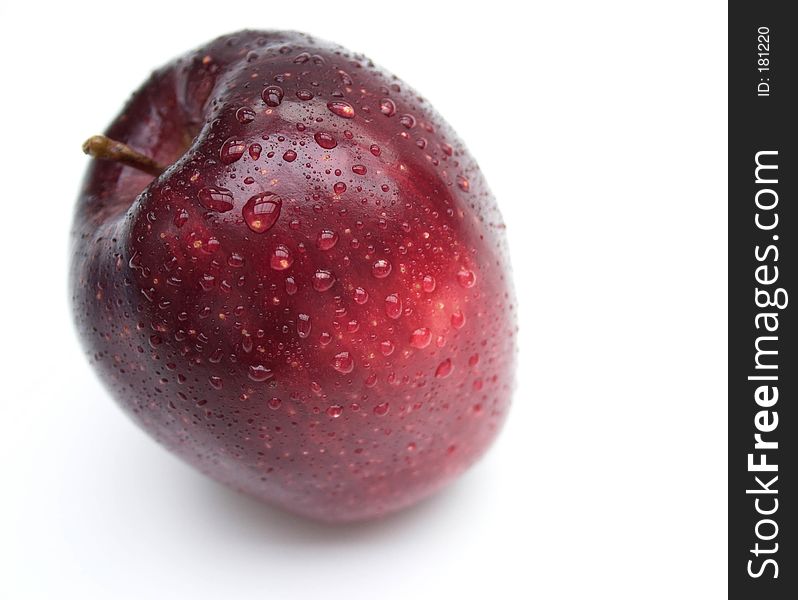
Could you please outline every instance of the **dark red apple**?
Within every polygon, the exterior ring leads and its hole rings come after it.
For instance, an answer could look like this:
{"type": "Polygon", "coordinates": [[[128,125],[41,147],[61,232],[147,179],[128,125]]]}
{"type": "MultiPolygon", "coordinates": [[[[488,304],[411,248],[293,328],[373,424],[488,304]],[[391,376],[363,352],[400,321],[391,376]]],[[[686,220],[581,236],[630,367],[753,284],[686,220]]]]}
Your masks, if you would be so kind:
{"type": "Polygon", "coordinates": [[[372,518],[405,507],[434,492],[473,463],[494,439],[508,411],[512,387],[516,325],[502,217],[476,163],[448,125],[416,92],[360,55],[296,32],[244,31],[218,39],[156,71],[134,95],[105,134],[89,141],[85,149],[98,158],[90,166],[76,212],[71,284],[77,326],[91,363],[122,408],[160,443],[213,478],[297,513],[333,522],[372,518]]]}

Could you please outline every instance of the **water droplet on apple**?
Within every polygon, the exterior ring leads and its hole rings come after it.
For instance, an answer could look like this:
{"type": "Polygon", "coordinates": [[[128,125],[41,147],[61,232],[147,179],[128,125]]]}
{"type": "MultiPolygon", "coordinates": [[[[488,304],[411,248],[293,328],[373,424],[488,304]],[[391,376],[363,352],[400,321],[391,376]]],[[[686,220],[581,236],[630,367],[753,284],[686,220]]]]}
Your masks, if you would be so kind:
{"type": "Polygon", "coordinates": [[[189,212],[185,209],[179,209],[175,215],[173,221],[174,225],[178,228],[182,227],[189,219],[189,212]]]}
{"type": "Polygon", "coordinates": [[[329,290],[335,282],[335,276],[329,271],[320,269],[315,272],[312,278],[312,285],[315,290],[321,292],[329,290]]]}
{"type": "Polygon", "coordinates": [[[357,287],[353,292],[353,297],[356,303],[360,305],[364,304],[368,301],[369,297],[368,293],[365,289],[361,287],[357,287]]]}
{"type": "Polygon", "coordinates": [[[285,290],[288,295],[294,295],[298,291],[298,287],[293,277],[287,277],[285,281],[285,290]]]}
{"type": "Polygon", "coordinates": [[[219,212],[227,212],[233,208],[233,196],[231,191],[227,189],[219,187],[208,186],[200,189],[198,193],[198,198],[201,205],[208,210],[219,212]]]}
{"type": "Polygon", "coordinates": [[[476,275],[474,272],[467,269],[461,269],[457,274],[457,279],[459,284],[464,288],[470,288],[474,286],[476,281],[476,275]]]}
{"type": "Polygon", "coordinates": [[[235,114],[238,121],[242,124],[246,124],[251,122],[256,118],[255,112],[251,109],[247,107],[242,107],[237,110],[235,114]]]}
{"type": "Polygon", "coordinates": [[[422,288],[425,292],[430,293],[434,291],[436,287],[436,281],[434,277],[430,275],[424,275],[422,282],[422,288]]]}
{"type": "Polygon", "coordinates": [[[354,368],[354,361],[349,352],[344,351],[339,353],[334,356],[332,364],[335,370],[343,374],[348,374],[352,372],[354,368]]]}
{"type": "Polygon", "coordinates": [[[349,75],[349,74],[344,71],[339,69],[338,72],[339,75],[342,83],[346,86],[351,86],[353,85],[353,81],[349,75]]]}
{"type": "Polygon", "coordinates": [[[267,380],[273,377],[273,373],[271,369],[268,368],[261,364],[254,364],[249,366],[248,373],[249,378],[254,381],[258,382],[262,382],[267,380]]]}
{"type": "Polygon", "coordinates": [[[297,332],[300,338],[305,339],[310,335],[312,325],[310,316],[306,314],[299,314],[297,318],[297,332]]]}
{"type": "Polygon", "coordinates": [[[452,326],[456,329],[461,329],[465,324],[466,318],[463,312],[457,309],[451,316],[451,322],[452,326]]]}
{"type": "Polygon", "coordinates": [[[424,327],[415,330],[410,337],[410,342],[411,346],[421,349],[426,348],[432,342],[432,334],[431,329],[424,327]]]}
{"type": "Polygon", "coordinates": [[[405,128],[409,129],[415,126],[416,122],[415,118],[409,114],[403,114],[399,119],[400,124],[402,124],[405,128]]]}
{"type": "Polygon", "coordinates": [[[291,150],[287,150],[283,155],[283,159],[287,162],[292,162],[297,158],[297,154],[295,151],[291,150]]]}
{"type": "Polygon", "coordinates": [[[337,182],[333,185],[333,189],[334,193],[340,195],[344,193],[346,191],[347,187],[345,183],[341,181],[337,182]]]}
{"type": "Polygon", "coordinates": [[[381,352],[385,357],[389,356],[393,353],[395,349],[395,345],[389,340],[385,340],[380,343],[380,348],[381,352]]]}
{"type": "Polygon", "coordinates": [[[202,246],[202,251],[207,254],[212,254],[219,250],[221,246],[221,244],[218,239],[214,237],[210,237],[202,246]]]}
{"type": "Polygon", "coordinates": [[[230,138],[224,142],[220,150],[220,159],[225,164],[231,164],[239,160],[243,155],[247,148],[246,142],[243,140],[234,138],[230,138]]]}
{"type": "Polygon", "coordinates": [[[208,291],[212,290],[215,286],[215,281],[216,281],[214,276],[210,274],[204,274],[200,279],[199,283],[201,287],[204,291],[208,291]]]}
{"type": "Polygon", "coordinates": [[[391,263],[385,259],[377,259],[372,266],[372,274],[375,278],[382,279],[386,277],[391,273],[392,267],[391,263]]]}
{"type": "Polygon", "coordinates": [[[479,355],[480,354],[476,353],[469,357],[469,361],[468,362],[469,366],[473,367],[477,365],[479,361],[479,355]]]}
{"type": "Polygon", "coordinates": [[[330,134],[325,132],[318,132],[314,135],[314,139],[319,146],[325,149],[331,150],[337,146],[337,142],[334,137],[330,134]]]}
{"type": "Polygon", "coordinates": [[[328,229],[322,229],[317,236],[317,247],[323,251],[327,251],[333,248],[337,244],[339,237],[337,233],[328,229]]]}
{"type": "Polygon", "coordinates": [[[312,92],[306,89],[301,89],[296,92],[297,98],[303,101],[307,101],[312,100],[314,96],[312,92]]]}
{"type": "Polygon", "coordinates": [[[245,331],[242,331],[241,346],[242,350],[247,353],[251,352],[254,347],[254,341],[251,334],[245,331]]]}
{"type": "Polygon", "coordinates": [[[402,314],[402,302],[398,295],[394,293],[387,296],[385,300],[385,311],[388,317],[394,319],[398,319],[402,314]]]}
{"type": "Polygon", "coordinates": [[[352,166],[352,171],[356,174],[361,176],[366,174],[367,173],[367,169],[364,165],[358,164],[352,166]]]}
{"type": "Polygon", "coordinates": [[[244,262],[244,258],[239,254],[234,252],[228,258],[227,262],[229,266],[235,268],[239,268],[243,266],[244,262]]]}
{"type": "Polygon", "coordinates": [[[396,112],[396,105],[391,99],[387,98],[383,98],[380,102],[380,109],[381,113],[389,117],[393,116],[396,112]]]}
{"type": "Polygon", "coordinates": [[[223,383],[221,378],[217,376],[210,376],[209,379],[210,386],[217,390],[219,390],[223,387],[223,383]]]}
{"type": "Polygon", "coordinates": [[[343,407],[339,405],[332,405],[327,408],[326,413],[330,418],[336,418],[340,417],[343,413],[343,407]]]}
{"type": "Polygon", "coordinates": [[[389,412],[390,406],[388,402],[384,402],[377,405],[373,408],[373,413],[378,416],[385,416],[389,412]]]}
{"type": "Polygon", "coordinates": [[[270,398],[267,403],[269,408],[273,410],[278,410],[282,403],[281,398],[275,397],[270,398]]]}
{"type": "Polygon", "coordinates": [[[335,100],[337,101],[331,101],[327,103],[327,107],[331,112],[340,117],[350,119],[354,117],[355,113],[354,108],[348,102],[335,100]]]}
{"type": "Polygon", "coordinates": [[[293,264],[294,260],[288,248],[284,245],[278,245],[273,249],[270,259],[270,264],[271,268],[278,271],[288,269],[293,264]]]}
{"type": "Polygon", "coordinates": [[[271,85],[264,89],[261,96],[264,102],[271,107],[276,107],[280,105],[283,99],[284,93],[282,87],[275,85],[271,85]]]}
{"type": "Polygon", "coordinates": [[[263,233],[269,230],[276,222],[280,215],[282,203],[280,198],[270,192],[265,192],[256,195],[250,198],[242,209],[242,213],[244,220],[250,229],[256,233],[263,233]]]}
{"type": "Polygon", "coordinates": [[[468,179],[463,176],[458,175],[456,179],[457,183],[461,190],[465,191],[463,192],[468,192],[470,188],[470,184],[468,179]]]}
{"type": "Polygon", "coordinates": [[[446,359],[440,363],[436,369],[435,374],[435,378],[444,378],[448,377],[451,373],[453,369],[451,359],[446,359]]]}
{"type": "Polygon", "coordinates": [[[249,146],[248,152],[252,160],[258,160],[261,154],[262,150],[262,146],[258,143],[254,143],[249,146]]]}

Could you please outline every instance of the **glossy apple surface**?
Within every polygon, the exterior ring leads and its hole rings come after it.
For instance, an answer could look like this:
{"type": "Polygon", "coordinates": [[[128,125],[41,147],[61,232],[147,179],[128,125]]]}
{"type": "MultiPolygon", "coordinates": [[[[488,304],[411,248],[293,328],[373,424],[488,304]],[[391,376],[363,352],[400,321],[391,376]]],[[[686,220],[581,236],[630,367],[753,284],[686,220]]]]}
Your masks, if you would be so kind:
{"type": "Polygon", "coordinates": [[[508,411],[513,377],[516,323],[501,214],[475,162],[446,122],[413,90],[360,55],[298,33],[248,31],[222,37],[154,72],[105,133],[168,167],[158,178],[112,161],[93,160],[81,192],[73,228],[72,295],[77,326],[88,357],[114,398],[139,425],[173,452],[217,480],[292,511],[327,521],[350,521],[378,516],[415,503],[453,479],[483,454],[496,435],[508,411]]]}

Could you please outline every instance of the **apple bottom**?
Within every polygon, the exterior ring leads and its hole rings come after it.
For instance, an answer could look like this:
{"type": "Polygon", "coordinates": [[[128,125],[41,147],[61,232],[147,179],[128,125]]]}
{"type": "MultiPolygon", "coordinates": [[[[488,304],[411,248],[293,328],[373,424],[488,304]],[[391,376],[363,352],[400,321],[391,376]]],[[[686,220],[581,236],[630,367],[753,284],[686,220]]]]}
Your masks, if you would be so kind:
{"type": "MultiPolygon", "coordinates": [[[[239,451],[216,445],[214,451],[207,450],[215,444],[197,438],[197,432],[179,425],[180,419],[177,415],[165,422],[159,406],[122,404],[123,410],[158,442],[183,460],[214,480],[266,503],[312,519],[334,523],[356,522],[381,517],[416,504],[447,486],[480,457],[491,443],[501,425],[498,421],[495,428],[472,433],[469,446],[451,444],[438,451],[418,451],[412,442],[404,446],[405,463],[388,468],[384,462],[361,458],[368,452],[361,448],[355,448],[350,452],[317,450],[315,458],[307,451],[300,450],[295,453],[283,450],[265,459],[256,442],[239,451]]],[[[259,440],[265,448],[274,449],[268,441],[259,440]]],[[[392,432],[380,431],[379,436],[390,437],[392,432]]],[[[385,442],[381,439],[380,450],[385,451],[385,442]]]]}

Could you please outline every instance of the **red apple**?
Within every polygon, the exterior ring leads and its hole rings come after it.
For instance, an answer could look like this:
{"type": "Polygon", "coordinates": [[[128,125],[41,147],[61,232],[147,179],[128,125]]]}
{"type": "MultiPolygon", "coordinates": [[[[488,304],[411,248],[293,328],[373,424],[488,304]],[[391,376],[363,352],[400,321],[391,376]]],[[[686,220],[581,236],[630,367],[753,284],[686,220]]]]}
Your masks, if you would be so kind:
{"type": "MultiPolygon", "coordinates": [[[[413,90],[360,55],[300,33],[247,31],[220,38],[154,72],[102,137],[90,139],[85,149],[98,158],[89,168],[75,216],[71,288],[77,326],[90,361],[122,408],[158,441],[209,476],[290,511],[333,522],[366,519],[409,506],[448,483],[482,455],[497,434],[508,411],[513,377],[516,324],[503,221],[478,166],[447,123],[413,90]]],[[[490,104],[490,97],[463,100],[490,104]]]]}

